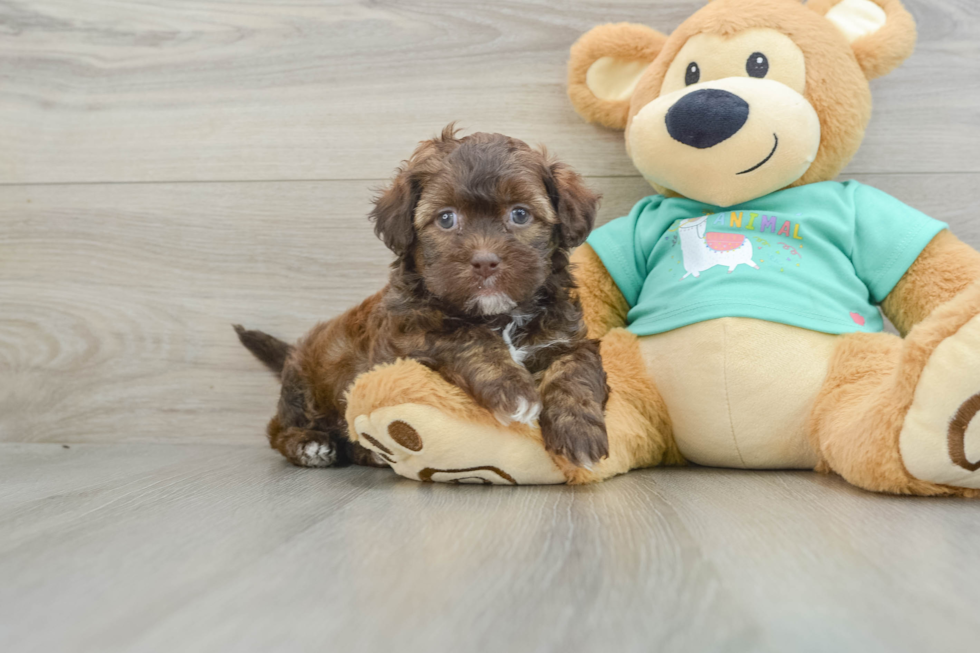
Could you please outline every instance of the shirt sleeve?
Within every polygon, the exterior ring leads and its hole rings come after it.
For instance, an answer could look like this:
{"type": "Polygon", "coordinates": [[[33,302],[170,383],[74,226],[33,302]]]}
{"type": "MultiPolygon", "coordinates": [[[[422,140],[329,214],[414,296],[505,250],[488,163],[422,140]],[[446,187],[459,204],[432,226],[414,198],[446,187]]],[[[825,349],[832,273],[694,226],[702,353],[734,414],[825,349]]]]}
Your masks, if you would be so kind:
{"type": "Polygon", "coordinates": [[[921,252],[937,234],[949,226],[944,223],[934,219],[879,190],[856,182],[850,182],[854,195],[855,221],[855,236],[852,259],[858,276],[868,288],[875,303],[881,303],[915,261],[921,252]]]}
{"type": "Polygon", "coordinates": [[[645,198],[635,205],[628,216],[615,219],[593,231],[587,241],[596,253],[631,308],[635,306],[638,300],[647,275],[646,258],[641,251],[641,244],[638,240],[637,229],[641,215],[651,207],[651,201],[658,197],[645,198]]]}

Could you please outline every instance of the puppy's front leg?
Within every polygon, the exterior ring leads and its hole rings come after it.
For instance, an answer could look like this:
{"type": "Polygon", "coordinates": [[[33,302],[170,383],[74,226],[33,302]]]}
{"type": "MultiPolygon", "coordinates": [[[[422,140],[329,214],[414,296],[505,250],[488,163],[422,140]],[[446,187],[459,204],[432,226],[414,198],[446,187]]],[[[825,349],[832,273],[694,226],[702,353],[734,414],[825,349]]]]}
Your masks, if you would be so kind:
{"type": "Polygon", "coordinates": [[[577,466],[588,466],[609,455],[609,447],[603,411],[609,392],[596,340],[582,340],[559,352],[544,372],[538,388],[543,405],[540,421],[544,443],[548,451],[562,456],[577,466]]]}
{"type": "Polygon", "coordinates": [[[436,356],[435,364],[430,365],[448,381],[458,386],[472,396],[477,403],[493,413],[498,420],[505,425],[515,422],[531,425],[541,412],[541,401],[533,378],[526,368],[514,361],[508,348],[493,335],[476,332],[463,337],[457,336],[452,344],[436,356]]]}

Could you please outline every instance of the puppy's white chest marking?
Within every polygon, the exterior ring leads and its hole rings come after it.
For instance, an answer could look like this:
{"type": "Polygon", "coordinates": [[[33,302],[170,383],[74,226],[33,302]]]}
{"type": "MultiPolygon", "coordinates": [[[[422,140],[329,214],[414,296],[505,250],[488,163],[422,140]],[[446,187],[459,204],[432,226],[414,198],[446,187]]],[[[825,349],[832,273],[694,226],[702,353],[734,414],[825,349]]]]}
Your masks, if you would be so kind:
{"type": "Polygon", "coordinates": [[[503,339],[509,350],[511,356],[515,363],[519,365],[523,365],[524,361],[530,353],[530,347],[515,347],[513,340],[515,331],[519,324],[518,318],[515,318],[503,329],[502,334],[503,339]]]}
{"type": "Polygon", "coordinates": [[[515,316],[512,320],[501,332],[502,337],[509,350],[511,356],[516,364],[523,365],[525,360],[531,355],[536,352],[557,345],[566,344],[570,343],[568,339],[562,338],[536,345],[526,345],[518,347],[513,343],[516,336],[516,329],[523,325],[531,319],[530,316],[520,316],[515,316]]]}

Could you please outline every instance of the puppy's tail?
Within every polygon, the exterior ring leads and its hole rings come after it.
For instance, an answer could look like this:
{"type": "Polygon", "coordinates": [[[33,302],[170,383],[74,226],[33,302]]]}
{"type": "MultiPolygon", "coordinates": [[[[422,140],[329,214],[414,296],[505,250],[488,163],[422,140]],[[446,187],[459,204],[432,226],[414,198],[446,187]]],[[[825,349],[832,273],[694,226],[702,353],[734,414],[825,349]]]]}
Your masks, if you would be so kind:
{"type": "Polygon", "coordinates": [[[242,326],[237,324],[233,326],[241,342],[251,353],[276,374],[282,373],[286,359],[293,350],[292,346],[266,333],[255,330],[247,330],[242,326]]]}

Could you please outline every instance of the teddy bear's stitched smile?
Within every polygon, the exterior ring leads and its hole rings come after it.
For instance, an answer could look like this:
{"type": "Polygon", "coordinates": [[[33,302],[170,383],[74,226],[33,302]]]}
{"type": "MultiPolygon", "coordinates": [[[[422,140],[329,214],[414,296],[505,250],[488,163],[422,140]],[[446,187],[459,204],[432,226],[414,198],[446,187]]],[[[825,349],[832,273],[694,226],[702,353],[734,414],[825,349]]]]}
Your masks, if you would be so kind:
{"type": "Polygon", "coordinates": [[[779,144],[779,140],[777,134],[773,134],[775,142],[773,147],[771,151],[767,157],[759,163],[752,167],[739,173],[735,176],[747,174],[754,171],[760,168],[768,162],[774,156],[779,144]]]}

